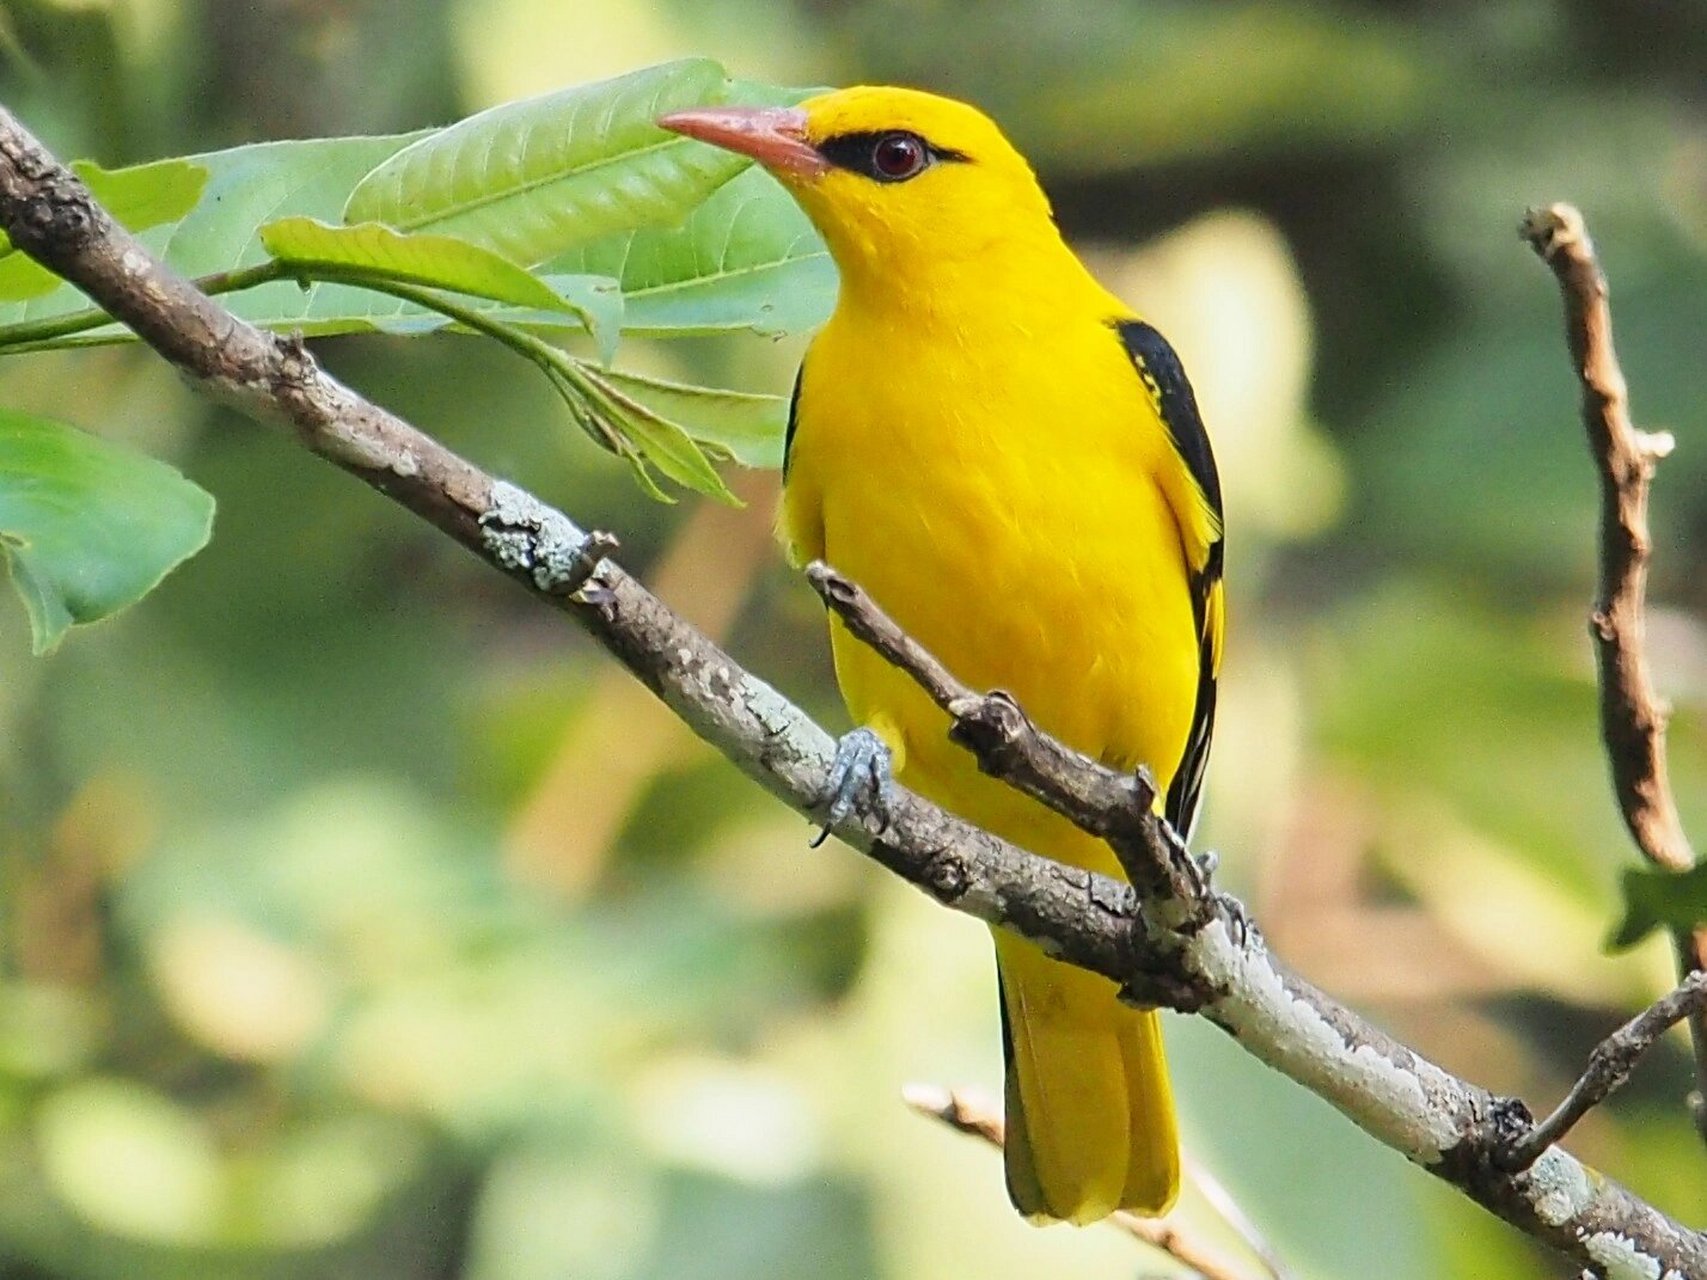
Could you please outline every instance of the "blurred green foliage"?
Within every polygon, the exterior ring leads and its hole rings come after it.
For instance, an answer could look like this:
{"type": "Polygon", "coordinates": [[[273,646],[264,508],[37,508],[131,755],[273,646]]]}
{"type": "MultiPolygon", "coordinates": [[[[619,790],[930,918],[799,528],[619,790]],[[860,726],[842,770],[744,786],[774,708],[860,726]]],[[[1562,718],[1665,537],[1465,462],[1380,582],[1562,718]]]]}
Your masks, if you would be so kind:
{"type": "MultiPolygon", "coordinates": [[[[34,661],[22,614],[0,609],[0,1275],[27,1277],[754,1277],[1107,1276],[1161,1268],[1111,1232],[1032,1231],[1010,1215],[992,1154],[910,1116],[896,1099],[905,1079],[994,1084],[999,1058],[987,940],[837,850],[804,851],[805,830],[698,745],[556,619],[349,479],[194,399],[141,351],[102,349],[0,361],[0,404],[67,420],[170,461],[220,500],[214,541],[142,604],[34,661]]],[[[695,53],[774,84],[903,80],[982,101],[1036,161],[1067,229],[1186,355],[1227,472],[1233,622],[1206,832],[1283,955],[1457,1071],[1547,1105],[1598,1037],[1667,982],[1663,944],[1601,955],[1629,852],[1606,787],[1583,618],[1592,578],[1594,496],[1550,282],[1512,234],[1525,204],[1564,197],[1584,206],[1605,258],[1637,417],[1680,438],[1657,487],[1653,662],[1676,708],[1672,769],[1687,823],[1704,830],[1707,500],[1698,338],[1707,322],[1707,148],[1699,90],[1707,26],[1695,6],[1580,0],[1469,3],[1093,0],[1066,8],[999,0],[279,0],[13,0],[0,11],[0,97],[59,152],[116,165],[276,138],[417,130],[504,100],[695,53]]],[[[625,560],[795,698],[836,717],[817,610],[769,545],[771,478],[728,471],[746,509],[650,503],[510,353],[468,338],[375,336],[319,344],[332,370],[487,466],[623,537],[625,560]]],[[[1200,1025],[1169,1022],[1189,1143],[1308,1277],[1552,1277],[1558,1266],[1200,1025]]],[[[1707,1215],[1679,1048],[1670,1044],[1572,1146],[1685,1220],[1707,1215]]],[[[620,350],[638,372],[785,394],[800,344],[733,335],[620,350]]],[[[672,323],[667,291],[640,306],[672,323]]],[[[659,253],[693,250],[692,223],[659,253]]]]}

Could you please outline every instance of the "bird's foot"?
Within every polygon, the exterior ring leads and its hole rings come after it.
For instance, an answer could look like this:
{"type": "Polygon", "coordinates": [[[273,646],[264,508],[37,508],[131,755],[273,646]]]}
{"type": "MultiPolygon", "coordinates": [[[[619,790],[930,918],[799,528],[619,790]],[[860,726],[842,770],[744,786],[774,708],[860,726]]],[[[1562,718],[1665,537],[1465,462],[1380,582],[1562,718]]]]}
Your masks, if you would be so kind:
{"type": "Polygon", "coordinates": [[[863,800],[871,813],[885,823],[888,817],[887,798],[893,779],[891,750],[873,730],[861,726],[842,736],[838,741],[825,792],[819,803],[825,811],[824,826],[811,844],[815,848],[821,845],[834,827],[844,820],[863,800]]]}
{"type": "Polygon", "coordinates": [[[1227,924],[1230,936],[1235,946],[1242,950],[1261,941],[1262,935],[1259,927],[1245,906],[1238,898],[1218,890],[1212,890],[1212,896],[1227,924]]]}

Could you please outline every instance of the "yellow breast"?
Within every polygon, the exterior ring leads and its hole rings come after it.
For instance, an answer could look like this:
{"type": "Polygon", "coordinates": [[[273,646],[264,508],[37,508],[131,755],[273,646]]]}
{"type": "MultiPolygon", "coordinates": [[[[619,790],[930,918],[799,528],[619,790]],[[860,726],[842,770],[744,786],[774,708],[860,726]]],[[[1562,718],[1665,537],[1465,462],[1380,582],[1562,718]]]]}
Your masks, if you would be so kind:
{"type": "MultiPolygon", "coordinates": [[[[1197,694],[1198,654],[1181,532],[1166,487],[1180,463],[1115,333],[1096,315],[1052,324],[988,315],[957,323],[907,324],[905,334],[884,331],[884,318],[844,306],[815,341],[804,366],[784,507],[784,528],[797,557],[821,556],[864,586],[900,624],[973,687],[1008,689],[1041,727],[1078,748],[1119,767],[1150,764],[1163,791],[1183,751],[1197,694]]],[[[904,781],[986,825],[1010,829],[1017,796],[978,777],[968,755],[945,739],[946,720],[913,685],[838,628],[832,632],[837,675],[852,716],[894,740],[904,781]]]]}

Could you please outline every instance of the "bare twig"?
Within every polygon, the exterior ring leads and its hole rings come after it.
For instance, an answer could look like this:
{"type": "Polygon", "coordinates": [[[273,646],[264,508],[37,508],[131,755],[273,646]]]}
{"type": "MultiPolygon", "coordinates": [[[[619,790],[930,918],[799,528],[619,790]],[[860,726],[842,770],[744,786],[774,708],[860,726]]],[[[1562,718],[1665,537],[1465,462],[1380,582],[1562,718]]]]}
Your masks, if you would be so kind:
{"type": "MultiPolygon", "coordinates": [[[[863,802],[835,828],[840,837],[945,905],[1033,940],[1063,960],[1130,986],[1152,971],[1165,972],[1183,1007],[1195,1008],[1256,1056],[1329,1101],[1366,1131],[1579,1265],[1620,1277],[1707,1276],[1707,1240],[1554,1146],[1522,1174],[1499,1170],[1490,1159],[1505,1108],[1487,1092],[1439,1068],[1282,967],[1253,933],[1239,934],[1227,899],[1205,911],[1201,894],[1142,905],[1130,884],[1039,858],[961,820],[899,786],[878,806],[863,802]]],[[[235,317],[170,272],[96,204],[85,187],[0,109],[0,224],[15,246],[85,291],[203,390],[260,422],[285,428],[299,443],[405,506],[582,627],[710,744],[799,814],[814,814],[825,791],[834,750],[831,735],[683,621],[609,558],[597,559],[581,590],[565,591],[600,549],[573,521],[515,486],[495,479],[326,375],[300,343],[271,337],[235,317]]]]}
{"type": "Polygon", "coordinates": [[[1047,804],[1077,816],[1100,837],[1143,841],[1151,823],[1156,790],[1148,776],[1121,774],[1036,732],[1012,698],[1002,692],[978,696],[882,611],[863,589],[820,560],[806,567],[807,581],[857,638],[912,677],[956,723],[951,733],[993,772],[1047,804]]]}
{"type": "Polygon", "coordinates": [[[1497,1156],[1502,1165],[1512,1171],[1529,1167],[1547,1148],[1562,1139],[1587,1113],[1627,1082],[1636,1064],[1672,1026],[1707,1009],[1707,972],[1691,973],[1679,986],[1611,1034],[1594,1049],[1586,1069],[1558,1107],[1497,1156]]]}
{"type": "Polygon", "coordinates": [[[1601,479],[1601,578],[1590,626],[1601,671],[1602,724],[1619,804],[1628,827],[1643,854],[1660,867],[1685,871],[1696,858],[1683,831],[1668,782],[1664,741],[1667,712],[1654,690],[1645,658],[1645,591],[1651,543],[1647,517],[1648,494],[1656,462],[1670,453],[1675,443],[1669,433],[1647,433],[1636,428],[1630,417],[1627,386],[1614,350],[1607,285],[1580,212],[1568,204],[1530,210],[1523,224],[1524,237],[1554,272],[1564,300],[1566,335],[1581,386],[1583,419],[1601,479]]]}
{"type": "Polygon", "coordinates": [[[902,1096],[906,1104],[921,1114],[936,1118],[959,1132],[980,1138],[994,1147],[1000,1148],[1005,1145],[1004,1120],[996,1110],[979,1102],[966,1092],[926,1083],[910,1083],[903,1087],[902,1096]]]}
{"type": "MultiPolygon", "coordinates": [[[[1248,1273],[1196,1235],[1177,1212],[1160,1218],[1147,1218],[1119,1210],[1106,1221],[1138,1241],[1160,1251],[1191,1270],[1203,1280],[1241,1280],[1248,1273]]],[[[993,1110],[965,1093],[926,1084],[911,1084],[902,1092],[906,1102],[921,1114],[934,1117],[958,1131],[977,1137],[999,1149],[1005,1144],[1003,1119],[993,1110]]],[[[1258,1258],[1272,1280],[1286,1280],[1284,1273],[1274,1270],[1266,1258],[1258,1258]]]]}
{"type": "MultiPolygon", "coordinates": [[[[1128,877],[1148,902],[1160,899],[1178,904],[1198,927],[1214,915],[1217,906],[1201,869],[1154,808],[1156,789],[1147,773],[1125,774],[1112,769],[1038,731],[1011,696],[1001,691],[980,695],[961,682],[882,611],[866,591],[820,560],[805,568],[808,581],[849,632],[908,675],[952,718],[950,737],[971,752],[981,768],[1045,804],[1110,846],[1128,877]]],[[[1184,917],[1168,921],[1175,926],[1187,923],[1184,917]]]]}
{"type": "Polygon", "coordinates": [[[1293,1273],[1281,1258],[1277,1250],[1223,1185],[1201,1162],[1184,1152],[1184,1164],[1188,1181],[1197,1187],[1204,1199],[1239,1237],[1264,1266],[1272,1280],[1293,1280],[1293,1273]]]}
{"type": "MultiPolygon", "coordinates": [[[[1659,868],[1680,873],[1695,865],[1696,857],[1681,823],[1669,782],[1665,738],[1668,710],[1653,688],[1645,651],[1645,591],[1652,546],[1647,514],[1649,491],[1657,462],[1675,447],[1672,435],[1638,430],[1631,418],[1627,385],[1614,349],[1608,287],[1581,213],[1566,203],[1528,210],[1520,233],[1555,274],[1562,296],[1567,340],[1581,389],[1581,413],[1601,484],[1600,579],[1589,627],[1597,658],[1602,732],[1620,811],[1640,853],[1659,868]]],[[[1690,1107],[1698,1130],[1707,1138],[1707,1011],[1689,1015],[1697,1083],[1690,1107]]],[[[1707,969],[1707,930],[1698,929],[1673,936],[1682,976],[1707,969]]]]}

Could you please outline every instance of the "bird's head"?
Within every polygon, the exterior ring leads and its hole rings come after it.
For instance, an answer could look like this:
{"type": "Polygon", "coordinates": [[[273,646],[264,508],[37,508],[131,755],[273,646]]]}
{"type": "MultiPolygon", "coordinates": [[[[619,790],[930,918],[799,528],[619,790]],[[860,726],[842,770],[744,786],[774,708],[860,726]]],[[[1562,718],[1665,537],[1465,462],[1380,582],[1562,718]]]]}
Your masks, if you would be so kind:
{"type": "Polygon", "coordinates": [[[1059,244],[1046,199],[1030,167],[990,119],[969,105],[919,91],[888,87],[857,87],[828,92],[791,108],[715,107],[677,111],[658,120],[662,127],[754,158],[789,190],[822,233],[846,281],[864,279],[935,278],[941,270],[977,264],[997,241],[1059,244]]]}

